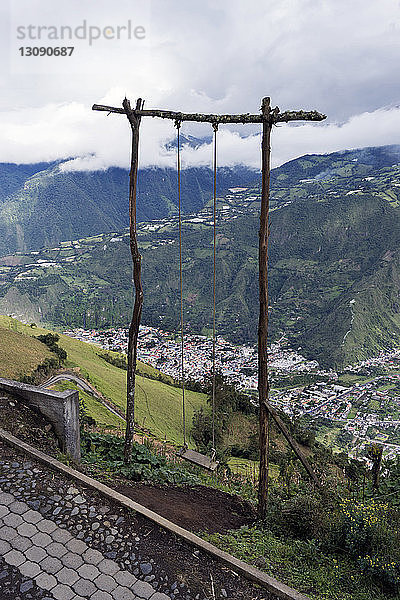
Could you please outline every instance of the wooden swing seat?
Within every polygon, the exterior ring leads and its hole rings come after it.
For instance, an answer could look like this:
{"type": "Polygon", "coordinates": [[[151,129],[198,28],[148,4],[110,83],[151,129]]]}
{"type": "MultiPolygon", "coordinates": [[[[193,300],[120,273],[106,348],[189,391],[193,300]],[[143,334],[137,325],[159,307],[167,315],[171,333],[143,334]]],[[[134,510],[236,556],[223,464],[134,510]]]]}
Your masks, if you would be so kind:
{"type": "Polygon", "coordinates": [[[202,454],[194,450],[182,447],[177,454],[184,459],[192,463],[197,465],[210,471],[215,471],[220,461],[214,461],[209,457],[202,454]]]}

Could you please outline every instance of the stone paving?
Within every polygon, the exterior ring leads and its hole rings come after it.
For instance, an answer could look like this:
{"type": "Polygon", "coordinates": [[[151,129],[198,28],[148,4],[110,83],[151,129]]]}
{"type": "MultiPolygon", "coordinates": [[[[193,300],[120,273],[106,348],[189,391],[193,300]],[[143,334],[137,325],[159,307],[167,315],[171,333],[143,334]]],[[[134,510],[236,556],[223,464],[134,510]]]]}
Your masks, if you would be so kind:
{"type": "Polygon", "coordinates": [[[145,556],[139,548],[143,531],[126,523],[123,509],[109,504],[83,489],[78,489],[69,481],[60,477],[38,464],[16,455],[14,459],[0,460],[0,599],[10,598],[14,600],[33,599],[79,600],[89,598],[93,600],[167,600],[178,597],[189,600],[196,598],[200,600],[200,594],[192,595],[187,586],[170,578],[151,556],[145,556]]]}
{"type": "MultiPolygon", "coordinates": [[[[39,590],[52,593],[49,597],[58,600],[80,600],[87,597],[93,600],[133,600],[137,599],[168,600],[170,596],[156,591],[150,583],[140,580],[129,572],[120,568],[116,562],[106,557],[99,551],[91,548],[83,541],[70,534],[67,530],[60,527],[51,519],[44,518],[41,513],[33,509],[25,502],[19,500],[11,493],[0,491],[0,552],[4,562],[18,570],[28,580],[21,583],[20,588],[22,593],[33,588],[33,581],[39,590]]],[[[0,582],[7,577],[5,569],[0,574],[0,582]]],[[[75,503],[81,498],[75,496],[75,503]]],[[[44,595],[34,596],[44,599],[44,595]]]]}
{"type": "Polygon", "coordinates": [[[81,484],[73,483],[68,477],[17,451],[0,440],[0,600],[164,600],[208,600],[212,599],[259,600],[273,600],[274,596],[233,572],[214,559],[137,513],[109,500],[99,493],[81,484]]]}

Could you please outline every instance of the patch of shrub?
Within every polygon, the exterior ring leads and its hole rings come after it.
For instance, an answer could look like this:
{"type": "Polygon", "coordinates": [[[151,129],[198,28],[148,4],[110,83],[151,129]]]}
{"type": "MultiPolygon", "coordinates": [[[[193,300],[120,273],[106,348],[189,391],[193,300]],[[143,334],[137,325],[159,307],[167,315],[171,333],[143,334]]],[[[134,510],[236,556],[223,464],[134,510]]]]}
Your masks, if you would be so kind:
{"type": "Polygon", "coordinates": [[[268,518],[268,524],[271,530],[279,534],[284,534],[285,536],[304,540],[309,540],[323,537],[326,531],[330,526],[330,520],[332,512],[332,508],[329,503],[322,498],[318,494],[304,493],[275,503],[271,506],[268,518]]]}
{"type": "Polygon", "coordinates": [[[389,505],[371,500],[364,503],[350,500],[345,500],[339,504],[339,511],[332,532],[333,538],[330,542],[356,560],[362,573],[381,585],[383,589],[390,591],[398,591],[400,587],[400,576],[399,517],[394,513],[390,514],[389,505]]]}
{"type": "Polygon", "coordinates": [[[400,584],[400,576],[399,563],[377,556],[366,555],[358,558],[358,564],[362,573],[372,581],[379,584],[383,590],[395,593],[399,590],[400,584]]]}
{"type": "Polygon", "coordinates": [[[60,364],[67,359],[67,352],[63,348],[59,347],[57,343],[60,338],[58,334],[46,333],[48,334],[43,334],[35,337],[40,341],[45,344],[49,349],[49,350],[53,352],[58,356],[60,364]]]}
{"type": "Polygon", "coordinates": [[[108,363],[121,369],[126,370],[127,370],[127,360],[125,356],[114,356],[106,352],[102,352],[104,353],[98,353],[97,355],[108,363]]]}
{"type": "Polygon", "coordinates": [[[97,463],[112,471],[122,475],[128,479],[135,481],[150,481],[158,483],[166,483],[196,485],[201,482],[197,476],[180,467],[171,464],[165,457],[157,455],[145,445],[134,442],[132,450],[131,461],[126,466],[123,459],[124,453],[124,439],[110,434],[103,434],[84,432],[81,438],[81,442],[83,459],[89,463],[97,463]]]}
{"type": "Polygon", "coordinates": [[[19,381],[26,384],[35,385],[41,381],[43,377],[51,373],[53,370],[58,368],[60,364],[58,359],[54,357],[55,358],[46,358],[43,362],[39,364],[33,372],[29,375],[24,374],[19,376],[19,381]]]}
{"type": "Polygon", "coordinates": [[[85,425],[94,426],[96,426],[96,420],[87,413],[86,405],[84,400],[80,395],[79,397],[79,421],[81,430],[81,434],[82,436],[82,431],[85,425]]]}

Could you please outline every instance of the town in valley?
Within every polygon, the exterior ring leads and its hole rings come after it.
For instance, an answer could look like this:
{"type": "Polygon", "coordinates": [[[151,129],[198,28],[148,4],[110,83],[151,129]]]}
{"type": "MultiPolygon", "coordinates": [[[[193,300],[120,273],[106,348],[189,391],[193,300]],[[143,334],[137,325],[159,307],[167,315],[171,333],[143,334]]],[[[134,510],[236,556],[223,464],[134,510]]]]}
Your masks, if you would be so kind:
{"type": "MultiPolygon", "coordinates": [[[[284,337],[269,346],[269,363],[271,386],[270,398],[272,403],[290,416],[302,419],[311,427],[315,429],[324,442],[336,451],[345,450],[353,457],[361,456],[366,446],[371,443],[378,443],[383,446],[386,458],[400,454],[400,350],[394,350],[350,366],[340,372],[322,369],[316,361],[305,359],[301,354],[301,349],[293,350],[284,337]]],[[[239,389],[249,393],[255,403],[257,391],[257,347],[248,345],[236,345],[217,335],[215,351],[216,369],[239,389]]],[[[181,378],[181,340],[178,335],[155,327],[141,326],[138,341],[138,359],[156,368],[179,382],[181,378]]],[[[184,334],[184,361],[185,379],[202,383],[206,375],[211,373],[213,358],[213,346],[211,337],[184,334]]],[[[124,328],[113,328],[104,330],[84,329],[80,328],[63,332],[74,338],[100,346],[103,350],[127,353],[128,330],[124,328]]]]}

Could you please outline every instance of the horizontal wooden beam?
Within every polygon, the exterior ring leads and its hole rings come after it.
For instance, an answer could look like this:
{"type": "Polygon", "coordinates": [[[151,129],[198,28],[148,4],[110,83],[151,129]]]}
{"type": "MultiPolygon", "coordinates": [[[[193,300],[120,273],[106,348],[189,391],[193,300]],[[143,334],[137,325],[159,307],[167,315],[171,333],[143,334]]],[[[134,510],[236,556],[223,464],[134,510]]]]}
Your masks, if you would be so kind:
{"type": "Polygon", "coordinates": [[[282,113],[278,113],[273,119],[274,123],[294,121],[302,120],[309,121],[322,121],[328,117],[324,114],[320,113],[317,111],[301,111],[286,111],[282,113]]]}
{"type": "MultiPolygon", "coordinates": [[[[213,124],[240,123],[244,124],[249,123],[263,123],[263,115],[244,113],[246,114],[219,114],[184,113],[166,110],[151,109],[145,110],[132,110],[132,114],[137,117],[155,117],[177,121],[208,122],[213,124]]],[[[281,113],[277,108],[270,112],[270,121],[272,124],[297,120],[314,121],[323,121],[327,116],[316,111],[288,111],[281,113]]],[[[92,110],[126,115],[126,111],[122,108],[103,105],[93,104],[92,110]]]]}

